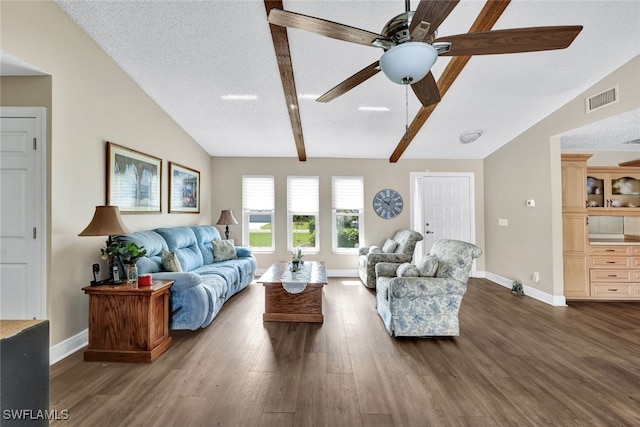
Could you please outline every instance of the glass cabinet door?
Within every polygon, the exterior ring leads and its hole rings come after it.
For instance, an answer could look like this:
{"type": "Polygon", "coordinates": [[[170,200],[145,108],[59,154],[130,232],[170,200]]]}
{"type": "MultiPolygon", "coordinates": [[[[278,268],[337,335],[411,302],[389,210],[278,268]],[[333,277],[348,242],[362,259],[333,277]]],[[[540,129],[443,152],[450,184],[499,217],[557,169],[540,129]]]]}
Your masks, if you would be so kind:
{"type": "Polygon", "coordinates": [[[587,176],[587,199],[588,197],[587,206],[590,208],[605,207],[605,193],[604,180],[594,176],[587,176]]]}
{"type": "Polygon", "coordinates": [[[640,207],[640,180],[632,177],[626,176],[616,175],[611,177],[611,190],[610,188],[611,199],[609,202],[609,207],[616,208],[635,208],[640,207]]]}

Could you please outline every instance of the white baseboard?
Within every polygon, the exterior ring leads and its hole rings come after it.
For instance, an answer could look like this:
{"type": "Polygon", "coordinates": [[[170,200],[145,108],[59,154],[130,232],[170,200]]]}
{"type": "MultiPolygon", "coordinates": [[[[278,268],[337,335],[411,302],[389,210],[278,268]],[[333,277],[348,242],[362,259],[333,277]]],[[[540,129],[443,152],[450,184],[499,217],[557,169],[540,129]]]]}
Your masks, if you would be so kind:
{"type": "MultiPolygon", "coordinates": [[[[528,296],[545,303],[554,306],[567,306],[565,296],[556,296],[539,290],[530,286],[523,284],[523,290],[526,296],[528,296]]],[[[512,279],[508,279],[490,272],[484,272],[484,277],[489,280],[507,288],[511,289],[513,281],[512,279]]]]}
{"type": "Polygon", "coordinates": [[[79,350],[88,345],[88,328],[79,333],[61,342],[50,347],[50,366],[65,358],[71,354],[79,350]]]}

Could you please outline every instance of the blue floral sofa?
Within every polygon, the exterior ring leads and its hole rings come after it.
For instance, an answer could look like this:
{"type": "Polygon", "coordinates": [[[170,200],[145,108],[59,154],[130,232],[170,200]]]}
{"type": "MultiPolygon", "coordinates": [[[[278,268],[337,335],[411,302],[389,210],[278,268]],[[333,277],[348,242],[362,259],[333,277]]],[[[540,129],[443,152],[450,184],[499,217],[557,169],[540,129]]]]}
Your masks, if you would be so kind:
{"type": "Polygon", "coordinates": [[[380,263],[376,264],[376,307],[389,334],[393,336],[459,336],[459,311],[474,260],[482,255],[482,250],[474,244],[456,240],[441,239],[434,243],[429,253],[416,264],[380,263]]]}
{"type": "Polygon", "coordinates": [[[231,241],[222,240],[217,229],[213,226],[203,225],[202,226],[163,228],[117,236],[116,241],[133,242],[146,249],[147,255],[136,262],[139,274],[151,273],[153,279],[164,280],[175,280],[171,290],[171,309],[172,315],[170,325],[171,329],[187,329],[194,330],[208,326],[220,310],[225,302],[252,282],[257,268],[257,262],[248,247],[234,246],[231,241]]]}

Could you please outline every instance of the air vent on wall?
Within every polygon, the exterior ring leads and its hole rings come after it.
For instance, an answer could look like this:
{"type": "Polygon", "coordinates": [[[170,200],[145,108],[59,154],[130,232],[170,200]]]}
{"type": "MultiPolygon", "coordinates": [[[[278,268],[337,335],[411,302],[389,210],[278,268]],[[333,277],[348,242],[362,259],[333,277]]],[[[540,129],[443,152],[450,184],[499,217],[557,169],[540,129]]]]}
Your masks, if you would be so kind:
{"type": "Polygon", "coordinates": [[[617,102],[619,98],[618,90],[618,86],[615,87],[593,96],[586,98],[586,113],[592,112],[603,107],[617,102]]]}

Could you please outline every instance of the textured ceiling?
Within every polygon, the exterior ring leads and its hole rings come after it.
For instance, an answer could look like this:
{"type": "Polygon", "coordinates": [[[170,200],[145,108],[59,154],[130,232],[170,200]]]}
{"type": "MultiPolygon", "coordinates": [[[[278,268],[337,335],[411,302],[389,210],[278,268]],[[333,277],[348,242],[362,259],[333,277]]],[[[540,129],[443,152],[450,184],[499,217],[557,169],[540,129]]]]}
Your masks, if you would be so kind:
{"type": "MultiPolygon", "coordinates": [[[[216,156],[297,156],[263,2],[257,1],[112,1],[56,0],[59,4],[151,97],[210,154],[216,156]],[[220,97],[230,94],[254,94],[257,99],[229,101],[220,97]]],[[[568,50],[473,57],[401,158],[459,158],[482,159],[505,144],[640,53],[640,1],[521,1],[513,0],[493,29],[556,25],[584,25],[584,29],[568,50]],[[461,144],[457,136],[470,129],[483,129],[483,136],[473,144],[461,144]]],[[[352,91],[326,105],[302,98],[299,106],[307,157],[389,158],[405,130],[405,89],[388,81],[381,72],[352,91]],[[359,111],[358,107],[386,107],[388,111],[359,111]]],[[[298,93],[318,95],[379,58],[383,50],[338,41],[298,30],[288,30],[293,65],[298,93]]],[[[403,0],[386,1],[284,1],[284,8],[376,32],[393,16],[404,11],[403,0]]],[[[472,0],[463,0],[439,28],[439,36],[466,33],[485,3],[472,0]]],[[[409,121],[414,117],[420,105],[409,90],[409,121]]],[[[449,59],[441,57],[432,70],[437,80],[449,59]]]]}
{"type": "Polygon", "coordinates": [[[584,147],[597,147],[597,151],[638,151],[640,155],[640,108],[595,122],[581,128],[560,134],[561,148],[564,151],[585,151],[584,147]]]}

